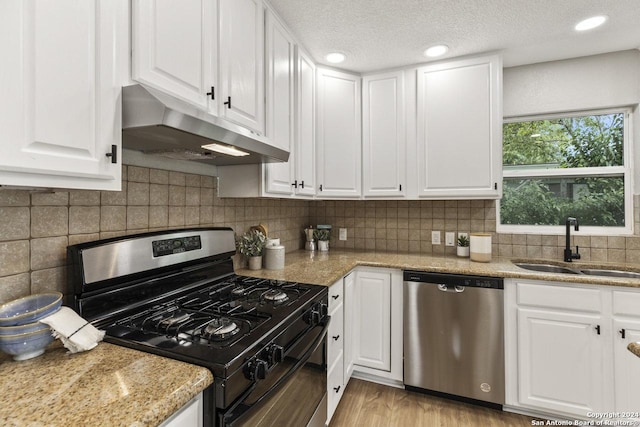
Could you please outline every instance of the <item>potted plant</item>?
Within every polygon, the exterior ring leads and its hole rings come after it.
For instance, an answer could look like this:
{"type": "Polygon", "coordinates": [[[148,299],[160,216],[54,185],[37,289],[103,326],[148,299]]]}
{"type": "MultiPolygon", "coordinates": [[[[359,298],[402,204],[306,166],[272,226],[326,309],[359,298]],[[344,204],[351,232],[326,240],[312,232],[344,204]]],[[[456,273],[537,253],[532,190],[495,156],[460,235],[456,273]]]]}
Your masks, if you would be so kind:
{"type": "Polygon", "coordinates": [[[266,245],[266,236],[261,232],[257,230],[249,230],[236,240],[236,245],[238,252],[249,258],[249,269],[253,270],[257,270],[261,269],[262,263],[262,257],[263,251],[266,245]]]}
{"type": "Polygon", "coordinates": [[[457,255],[460,257],[469,257],[470,253],[470,249],[469,246],[470,242],[468,236],[465,234],[459,234],[457,241],[457,255]]]}
{"type": "Polygon", "coordinates": [[[329,247],[330,231],[326,229],[316,229],[313,234],[314,238],[317,240],[318,244],[318,250],[321,251],[328,251],[329,247]]]}

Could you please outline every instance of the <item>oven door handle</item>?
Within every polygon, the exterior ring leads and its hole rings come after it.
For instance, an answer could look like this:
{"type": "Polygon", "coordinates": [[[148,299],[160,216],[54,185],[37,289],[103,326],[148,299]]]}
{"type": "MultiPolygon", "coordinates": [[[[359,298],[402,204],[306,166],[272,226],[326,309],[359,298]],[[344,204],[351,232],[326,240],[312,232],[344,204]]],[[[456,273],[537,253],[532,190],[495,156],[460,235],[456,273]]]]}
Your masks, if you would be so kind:
{"type": "Polygon", "coordinates": [[[223,417],[224,421],[223,425],[226,427],[233,427],[234,423],[241,419],[243,414],[247,412],[248,408],[261,404],[265,399],[269,398],[271,394],[275,392],[298,371],[301,367],[305,365],[309,359],[322,343],[327,335],[330,322],[330,316],[325,316],[326,322],[321,332],[309,348],[299,360],[290,368],[288,372],[284,375],[250,405],[244,404],[244,397],[250,393],[255,387],[255,383],[248,392],[226,411],[226,413],[223,417]],[[241,411],[241,413],[234,416],[235,410],[239,405],[243,405],[247,407],[247,409],[241,411]]]}

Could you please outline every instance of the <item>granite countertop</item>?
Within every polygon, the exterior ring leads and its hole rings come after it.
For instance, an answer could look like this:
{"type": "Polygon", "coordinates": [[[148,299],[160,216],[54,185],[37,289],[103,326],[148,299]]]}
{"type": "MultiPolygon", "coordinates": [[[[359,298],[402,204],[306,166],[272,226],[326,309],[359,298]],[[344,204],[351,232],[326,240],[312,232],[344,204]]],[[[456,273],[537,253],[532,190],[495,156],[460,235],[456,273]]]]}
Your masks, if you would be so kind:
{"type": "MultiPolygon", "coordinates": [[[[330,286],[357,266],[367,266],[400,269],[410,269],[434,272],[477,275],[495,277],[543,280],[640,288],[640,279],[538,272],[526,270],[516,266],[513,262],[536,262],[536,260],[500,258],[494,257],[490,263],[473,262],[468,258],[461,258],[454,255],[427,255],[391,252],[376,252],[352,250],[332,250],[325,252],[312,252],[301,250],[287,253],[284,270],[251,270],[244,268],[236,269],[237,274],[242,275],[330,286]]],[[[568,263],[550,260],[537,260],[545,263],[574,268],[603,268],[639,271],[636,265],[574,262],[568,263]]]]}
{"type": "Polygon", "coordinates": [[[0,353],[0,426],[77,426],[88,425],[104,427],[117,426],[141,427],[157,426],[213,382],[212,372],[204,368],[103,342],[91,351],[71,355],[55,340],[43,355],[26,361],[17,362],[4,353],[0,353]]]}

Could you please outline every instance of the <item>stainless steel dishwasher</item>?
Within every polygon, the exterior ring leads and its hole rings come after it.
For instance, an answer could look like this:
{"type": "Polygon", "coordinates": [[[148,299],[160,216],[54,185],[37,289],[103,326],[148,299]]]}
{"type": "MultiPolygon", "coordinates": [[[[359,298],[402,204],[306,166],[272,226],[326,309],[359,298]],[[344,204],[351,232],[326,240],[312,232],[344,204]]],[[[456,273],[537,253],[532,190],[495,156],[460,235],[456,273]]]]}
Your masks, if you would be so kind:
{"type": "Polygon", "coordinates": [[[503,280],[499,278],[433,273],[414,271],[404,271],[404,382],[407,389],[458,398],[490,406],[500,406],[504,404],[505,383],[504,376],[503,307],[503,280]]]}

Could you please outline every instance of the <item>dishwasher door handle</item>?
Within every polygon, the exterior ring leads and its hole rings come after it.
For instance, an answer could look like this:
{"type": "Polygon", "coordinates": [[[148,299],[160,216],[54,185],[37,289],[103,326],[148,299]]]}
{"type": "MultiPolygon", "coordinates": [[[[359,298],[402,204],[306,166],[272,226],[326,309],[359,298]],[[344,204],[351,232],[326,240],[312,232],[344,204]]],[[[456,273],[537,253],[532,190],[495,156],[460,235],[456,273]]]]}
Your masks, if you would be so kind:
{"type": "Polygon", "coordinates": [[[438,284],[438,289],[441,291],[446,292],[461,293],[465,290],[465,286],[459,286],[457,285],[452,288],[445,284],[438,284]]]}

